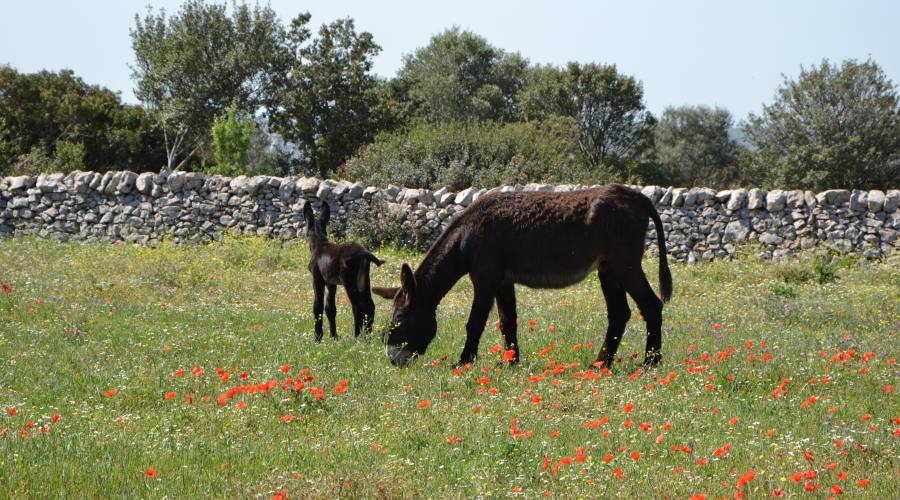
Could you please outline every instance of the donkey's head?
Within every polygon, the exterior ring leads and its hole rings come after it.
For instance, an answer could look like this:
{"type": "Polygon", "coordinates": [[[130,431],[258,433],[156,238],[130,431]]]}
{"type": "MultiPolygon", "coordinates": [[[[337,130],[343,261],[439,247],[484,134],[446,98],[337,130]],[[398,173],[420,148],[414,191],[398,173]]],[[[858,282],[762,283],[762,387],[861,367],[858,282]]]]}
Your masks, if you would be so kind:
{"type": "Polygon", "coordinates": [[[327,203],[323,203],[318,221],[316,220],[311,203],[306,201],[303,210],[304,218],[306,222],[306,235],[311,247],[322,242],[327,241],[327,227],[330,217],[330,208],[327,203]]]}
{"type": "Polygon", "coordinates": [[[437,328],[436,317],[436,307],[423,300],[421,294],[417,294],[417,283],[412,270],[407,264],[403,264],[401,271],[401,286],[397,288],[387,288],[373,287],[372,291],[381,297],[394,300],[394,309],[387,336],[386,353],[394,365],[403,366],[425,352],[428,346],[436,335],[437,328]]]}

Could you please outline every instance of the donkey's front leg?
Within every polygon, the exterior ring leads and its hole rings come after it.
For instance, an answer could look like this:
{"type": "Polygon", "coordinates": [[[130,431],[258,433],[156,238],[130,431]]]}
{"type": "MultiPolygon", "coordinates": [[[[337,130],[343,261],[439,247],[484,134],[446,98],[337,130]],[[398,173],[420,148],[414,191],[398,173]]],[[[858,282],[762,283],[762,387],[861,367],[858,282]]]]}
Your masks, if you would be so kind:
{"type": "Polygon", "coordinates": [[[470,315],[466,325],[466,330],[467,336],[464,349],[458,364],[462,365],[473,362],[477,356],[480,339],[485,327],[485,323],[490,312],[495,294],[495,290],[486,290],[477,286],[476,287],[470,315]]]}
{"type": "Polygon", "coordinates": [[[315,339],[316,343],[321,342],[323,335],[323,321],[325,284],[322,278],[317,272],[313,271],[313,280],[314,300],[313,307],[315,339]]]}
{"type": "Polygon", "coordinates": [[[514,284],[510,284],[501,286],[496,296],[496,300],[500,323],[501,330],[503,334],[505,342],[505,346],[507,350],[512,350],[516,353],[510,363],[518,363],[520,358],[518,341],[517,340],[517,321],[516,302],[514,288],[514,284]]]}

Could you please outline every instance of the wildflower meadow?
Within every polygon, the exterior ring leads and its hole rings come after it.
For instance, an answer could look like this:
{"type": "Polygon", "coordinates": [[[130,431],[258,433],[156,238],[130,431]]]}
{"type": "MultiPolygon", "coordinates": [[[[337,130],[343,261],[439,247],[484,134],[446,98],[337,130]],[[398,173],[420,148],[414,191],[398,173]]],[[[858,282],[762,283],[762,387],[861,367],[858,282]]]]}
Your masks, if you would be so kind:
{"type": "MultiPolygon", "coordinates": [[[[900,409],[896,391],[900,346],[900,258],[877,261],[806,256],[775,264],[758,260],[750,249],[740,260],[673,266],[674,296],[664,309],[662,364],[649,370],[641,366],[645,328],[635,306],[616,364],[590,371],[606,327],[606,309],[596,275],[558,294],[518,287],[522,362],[508,365],[493,311],[475,364],[453,367],[462,349],[472,287],[464,278],[438,308],[438,337],[423,357],[407,369],[390,366],[379,334],[390,317],[390,303],[377,298],[376,334],[354,339],[350,306],[341,290],[338,302],[338,339],[314,343],[311,288],[306,245],[245,237],[202,246],[164,244],[156,248],[55,242],[27,238],[0,240],[0,497],[20,497],[437,498],[491,497],[636,498],[896,497],[900,480],[900,409]]],[[[384,249],[375,253],[388,263],[372,271],[373,285],[396,286],[402,262],[417,263],[422,255],[384,249]]],[[[657,263],[648,257],[643,266],[654,277],[657,263]]]]}

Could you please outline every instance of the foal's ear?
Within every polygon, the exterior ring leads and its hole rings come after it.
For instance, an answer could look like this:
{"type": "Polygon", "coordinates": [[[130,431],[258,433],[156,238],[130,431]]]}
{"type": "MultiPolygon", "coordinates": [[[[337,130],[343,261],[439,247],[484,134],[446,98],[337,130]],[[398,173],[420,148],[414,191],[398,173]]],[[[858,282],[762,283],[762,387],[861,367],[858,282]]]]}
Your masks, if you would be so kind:
{"type": "Polygon", "coordinates": [[[331,210],[329,205],[326,201],[322,206],[319,217],[319,223],[323,229],[325,229],[330,219],[331,210]]]}
{"type": "Polygon", "coordinates": [[[401,270],[401,287],[408,298],[412,298],[414,294],[416,286],[416,281],[413,272],[407,263],[403,263],[401,270]]]}
{"type": "Polygon", "coordinates": [[[393,299],[400,288],[394,287],[387,288],[383,287],[372,287],[372,292],[381,297],[389,300],[393,299]]]}
{"type": "Polygon", "coordinates": [[[309,201],[305,201],[303,208],[303,215],[306,222],[307,228],[308,230],[312,230],[312,229],[315,224],[315,218],[313,210],[312,205],[309,201]]]}

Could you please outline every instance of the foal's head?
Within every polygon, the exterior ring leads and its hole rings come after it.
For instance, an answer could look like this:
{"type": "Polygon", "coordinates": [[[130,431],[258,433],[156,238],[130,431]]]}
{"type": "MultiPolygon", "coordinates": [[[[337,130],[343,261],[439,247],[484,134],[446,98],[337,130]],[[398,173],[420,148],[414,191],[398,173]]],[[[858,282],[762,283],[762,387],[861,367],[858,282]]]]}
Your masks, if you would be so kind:
{"type": "Polygon", "coordinates": [[[307,201],[304,205],[303,212],[306,223],[306,233],[307,239],[312,247],[320,243],[328,241],[327,234],[327,227],[330,217],[330,208],[327,203],[323,203],[318,221],[316,220],[311,203],[307,201]]]}
{"type": "Polygon", "coordinates": [[[392,364],[400,366],[405,365],[426,351],[427,347],[435,337],[437,329],[436,316],[436,307],[422,300],[421,294],[417,297],[417,286],[415,277],[411,269],[407,264],[403,264],[401,271],[401,288],[387,288],[373,287],[373,292],[384,298],[392,299],[394,303],[394,309],[389,328],[387,339],[386,352],[392,364]]]}

